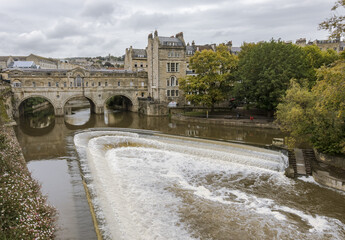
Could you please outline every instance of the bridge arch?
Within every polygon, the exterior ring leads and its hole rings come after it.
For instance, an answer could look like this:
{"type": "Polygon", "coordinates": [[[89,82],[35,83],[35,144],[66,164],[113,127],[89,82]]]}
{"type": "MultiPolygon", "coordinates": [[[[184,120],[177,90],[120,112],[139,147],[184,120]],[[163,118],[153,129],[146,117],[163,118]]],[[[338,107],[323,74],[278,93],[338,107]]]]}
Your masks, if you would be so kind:
{"type": "Polygon", "coordinates": [[[79,94],[75,95],[74,95],[67,98],[63,101],[62,106],[64,110],[65,113],[65,107],[67,103],[71,100],[75,98],[82,98],[82,97],[87,99],[89,101],[90,105],[91,114],[92,113],[96,113],[96,102],[90,97],[84,95],[79,94]]]}
{"type": "Polygon", "coordinates": [[[43,95],[37,94],[33,94],[35,95],[31,95],[21,98],[18,103],[16,109],[18,109],[18,113],[17,116],[18,118],[21,114],[22,116],[22,109],[21,107],[23,103],[27,100],[31,98],[42,98],[48,101],[52,106],[54,110],[54,114],[57,115],[56,113],[57,109],[57,106],[53,103],[55,102],[48,97],[43,95]]]}
{"type": "Polygon", "coordinates": [[[105,107],[112,98],[120,97],[124,98],[122,107],[129,111],[135,111],[134,107],[136,104],[135,100],[133,100],[133,97],[128,94],[124,93],[114,93],[112,94],[111,94],[107,97],[105,99],[103,103],[103,107],[104,105],[105,107]]]}

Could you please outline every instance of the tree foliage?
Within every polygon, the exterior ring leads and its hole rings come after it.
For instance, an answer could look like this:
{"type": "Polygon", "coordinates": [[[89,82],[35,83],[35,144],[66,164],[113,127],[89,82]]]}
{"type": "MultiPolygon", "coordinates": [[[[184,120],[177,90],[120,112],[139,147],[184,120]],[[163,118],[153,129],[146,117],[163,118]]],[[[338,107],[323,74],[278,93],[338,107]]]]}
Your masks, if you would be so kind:
{"type": "Polygon", "coordinates": [[[237,56],[231,55],[225,45],[220,45],[215,52],[211,50],[204,50],[201,52],[196,52],[194,56],[190,58],[190,68],[194,70],[196,74],[188,76],[180,80],[180,87],[185,93],[187,100],[195,104],[202,104],[213,108],[216,103],[224,101],[227,97],[231,83],[232,75],[233,71],[236,69],[238,60],[237,56]]]}
{"type": "Polygon", "coordinates": [[[248,45],[239,57],[239,62],[237,76],[238,83],[235,86],[235,93],[236,97],[254,103],[258,108],[265,109],[270,111],[275,109],[278,104],[281,97],[284,96],[289,84],[291,78],[302,79],[311,77],[311,67],[305,56],[306,56],[301,47],[294,45],[272,40],[273,41],[260,43],[253,45],[248,45]]]}
{"type": "Polygon", "coordinates": [[[337,9],[341,7],[345,7],[345,0],[337,0],[335,4],[332,8],[333,14],[332,16],[321,23],[319,25],[319,29],[321,29],[328,30],[330,34],[330,38],[337,39],[344,35],[345,29],[345,16],[339,16],[334,13],[337,9]]]}
{"type": "Polygon", "coordinates": [[[345,154],[345,62],[339,62],[334,66],[329,68],[323,67],[318,71],[318,80],[315,86],[310,91],[306,85],[302,85],[292,81],[291,85],[283,99],[282,103],[278,105],[276,114],[277,120],[280,125],[282,130],[290,133],[291,142],[296,142],[306,141],[312,144],[314,147],[322,152],[334,154],[339,153],[345,154]]]}
{"type": "Polygon", "coordinates": [[[328,66],[340,58],[340,56],[337,52],[332,49],[328,49],[327,51],[322,51],[318,46],[314,45],[309,45],[302,48],[302,49],[306,55],[306,59],[309,65],[310,65],[309,83],[308,85],[310,88],[314,86],[317,78],[316,74],[317,70],[318,69],[323,66],[328,66]]]}

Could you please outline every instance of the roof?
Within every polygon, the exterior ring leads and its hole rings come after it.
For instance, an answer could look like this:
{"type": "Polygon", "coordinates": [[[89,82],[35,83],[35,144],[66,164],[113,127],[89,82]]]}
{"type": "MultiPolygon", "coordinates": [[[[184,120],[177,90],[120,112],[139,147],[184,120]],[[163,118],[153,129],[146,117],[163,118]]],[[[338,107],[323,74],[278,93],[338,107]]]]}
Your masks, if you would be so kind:
{"type": "Polygon", "coordinates": [[[145,49],[132,49],[132,57],[147,58],[147,54],[145,49]]]}
{"type": "Polygon", "coordinates": [[[10,57],[11,56],[0,56],[0,61],[7,61],[10,57]]]}
{"type": "Polygon", "coordinates": [[[193,52],[191,53],[194,54],[194,50],[193,46],[186,46],[186,51],[188,55],[189,52],[193,52]]]}
{"type": "Polygon", "coordinates": [[[36,67],[35,63],[32,61],[14,61],[11,67],[14,68],[32,68],[36,67]]]}
{"type": "Polygon", "coordinates": [[[173,46],[183,46],[183,42],[178,38],[174,37],[164,37],[160,36],[158,37],[161,45],[170,46],[168,45],[173,46]]]}
{"type": "Polygon", "coordinates": [[[196,51],[200,51],[200,52],[204,50],[210,50],[215,51],[215,45],[205,44],[207,45],[194,45],[194,47],[196,51]]]}
{"type": "Polygon", "coordinates": [[[241,47],[232,47],[231,50],[231,52],[241,52],[241,47]]]}

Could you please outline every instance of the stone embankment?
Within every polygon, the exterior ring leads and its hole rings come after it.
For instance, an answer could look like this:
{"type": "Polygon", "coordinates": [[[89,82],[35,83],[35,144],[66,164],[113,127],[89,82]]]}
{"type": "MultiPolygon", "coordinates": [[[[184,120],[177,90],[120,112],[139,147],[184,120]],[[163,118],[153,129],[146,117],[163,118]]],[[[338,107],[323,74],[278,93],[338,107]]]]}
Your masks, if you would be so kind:
{"type": "Polygon", "coordinates": [[[0,86],[0,109],[1,113],[0,118],[0,205],[0,239],[53,239],[56,231],[55,224],[56,210],[47,204],[46,199],[41,193],[40,186],[36,181],[32,179],[13,129],[10,125],[12,118],[6,113],[12,109],[6,104],[11,101],[11,95],[7,87],[0,86]]]}
{"type": "Polygon", "coordinates": [[[175,114],[171,116],[171,119],[179,121],[208,124],[213,124],[231,126],[249,127],[268,128],[275,129],[279,129],[279,126],[273,123],[273,122],[266,119],[257,119],[255,118],[251,120],[250,118],[246,119],[242,118],[238,119],[234,118],[210,118],[190,117],[184,116],[181,114],[175,114]]]}

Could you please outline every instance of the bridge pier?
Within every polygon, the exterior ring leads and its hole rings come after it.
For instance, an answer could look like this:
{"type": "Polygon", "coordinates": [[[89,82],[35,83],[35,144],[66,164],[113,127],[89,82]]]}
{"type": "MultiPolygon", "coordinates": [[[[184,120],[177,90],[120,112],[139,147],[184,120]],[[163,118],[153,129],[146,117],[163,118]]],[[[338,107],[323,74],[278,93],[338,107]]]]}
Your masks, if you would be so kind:
{"type": "Polygon", "coordinates": [[[64,108],[63,107],[59,107],[54,109],[55,116],[64,116],[64,108]]]}
{"type": "Polygon", "coordinates": [[[93,109],[95,109],[94,113],[97,114],[104,114],[104,106],[95,106],[95,108],[93,109]]]}

